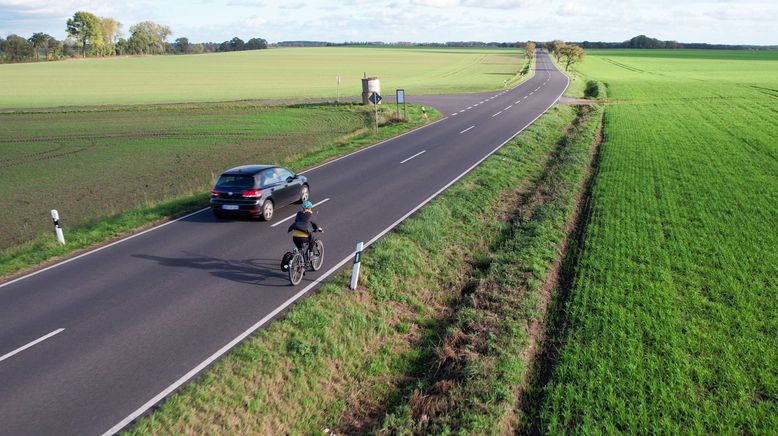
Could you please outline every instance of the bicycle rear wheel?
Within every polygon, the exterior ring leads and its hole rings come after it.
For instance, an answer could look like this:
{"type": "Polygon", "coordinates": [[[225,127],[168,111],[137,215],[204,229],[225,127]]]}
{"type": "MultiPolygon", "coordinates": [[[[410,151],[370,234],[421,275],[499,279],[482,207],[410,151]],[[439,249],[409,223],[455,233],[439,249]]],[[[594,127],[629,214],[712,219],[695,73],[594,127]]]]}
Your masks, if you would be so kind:
{"type": "Polygon", "coordinates": [[[289,279],[292,285],[296,285],[300,283],[304,275],[305,267],[304,261],[302,255],[296,252],[289,263],[289,279]]]}
{"type": "Polygon", "coordinates": [[[324,251],[324,246],[322,240],[316,240],[313,247],[311,251],[311,266],[314,271],[316,271],[320,269],[323,263],[324,251]]]}

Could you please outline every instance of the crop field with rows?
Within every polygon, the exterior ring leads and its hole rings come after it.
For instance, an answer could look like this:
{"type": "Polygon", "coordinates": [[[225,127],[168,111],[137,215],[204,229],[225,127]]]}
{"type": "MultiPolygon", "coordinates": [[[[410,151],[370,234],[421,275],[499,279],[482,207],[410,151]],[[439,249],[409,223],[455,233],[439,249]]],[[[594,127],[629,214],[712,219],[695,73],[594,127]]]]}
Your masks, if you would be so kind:
{"type": "Polygon", "coordinates": [[[561,316],[562,343],[550,381],[544,388],[538,423],[545,432],[612,433],[776,434],[778,426],[778,52],[717,52],[675,50],[609,51],[592,51],[578,70],[586,79],[606,82],[610,101],[606,108],[604,136],[583,247],[575,268],[573,286],[561,316]]]}

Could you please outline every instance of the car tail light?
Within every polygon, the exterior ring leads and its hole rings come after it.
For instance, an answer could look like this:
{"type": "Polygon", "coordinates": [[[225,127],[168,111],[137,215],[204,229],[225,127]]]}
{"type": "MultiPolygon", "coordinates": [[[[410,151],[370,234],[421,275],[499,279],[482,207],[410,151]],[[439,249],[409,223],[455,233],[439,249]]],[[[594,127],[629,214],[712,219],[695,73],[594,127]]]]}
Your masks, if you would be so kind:
{"type": "Polygon", "coordinates": [[[253,189],[251,190],[243,191],[242,196],[245,198],[257,198],[261,197],[262,194],[260,189],[253,189]]]}
{"type": "Polygon", "coordinates": [[[221,193],[221,192],[215,189],[212,189],[211,192],[211,197],[218,197],[221,193]]]}

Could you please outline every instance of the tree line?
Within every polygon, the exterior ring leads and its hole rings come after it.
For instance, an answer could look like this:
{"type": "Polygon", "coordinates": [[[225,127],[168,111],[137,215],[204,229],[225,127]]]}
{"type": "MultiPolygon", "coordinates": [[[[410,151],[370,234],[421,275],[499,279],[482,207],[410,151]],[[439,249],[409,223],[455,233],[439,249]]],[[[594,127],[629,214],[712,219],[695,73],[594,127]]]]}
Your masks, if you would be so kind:
{"type": "Polygon", "coordinates": [[[264,38],[252,38],[245,42],[238,37],[219,43],[210,42],[200,43],[192,43],[184,36],[172,42],[167,41],[172,33],[171,27],[150,21],[143,21],[129,27],[129,36],[125,39],[121,23],[110,17],[101,17],[89,12],[79,11],[66,21],[67,39],[61,40],[41,32],[35,33],[28,38],[13,34],[4,39],[0,36],[0,63],[40,61],[52,61],[72,57],[98,57],[124,55],[195,54],[210,52],[220,52],[265,49],[269,46],[264,38]]]}
{"type": "Polygon", "coordinates": [[[778,49],[776,45],[767,46],[751,45],[735,45],[719,44],[697,43],[686,43],[669,40],[661,40],[643,35],[639,35],[622,42],[583,41],[576,44],[587,49],[598,49],[602,48],[609,49],[617,48],[632,49],[698,49],[727,50],[773,50],[778,49]]]}

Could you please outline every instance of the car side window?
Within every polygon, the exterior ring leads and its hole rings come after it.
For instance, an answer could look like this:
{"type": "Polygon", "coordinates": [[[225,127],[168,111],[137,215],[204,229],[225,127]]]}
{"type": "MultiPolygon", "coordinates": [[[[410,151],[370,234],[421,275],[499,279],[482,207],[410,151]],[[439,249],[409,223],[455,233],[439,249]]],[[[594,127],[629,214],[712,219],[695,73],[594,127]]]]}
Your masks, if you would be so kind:
{"type": "Polygon", "coordinates": [[[274,184],[278,182],[278,178],[274,169],[270,169],[260,172],[260,184],[262,187],[274,184]]]}
{"type": "Polygon", "coordinates": [[[293,176],[293,175],[290,171],[283,168],[277,168],[276,170],[279,177],[279,181],[281,181],[285,182],[288,178],[293,176]]]}

